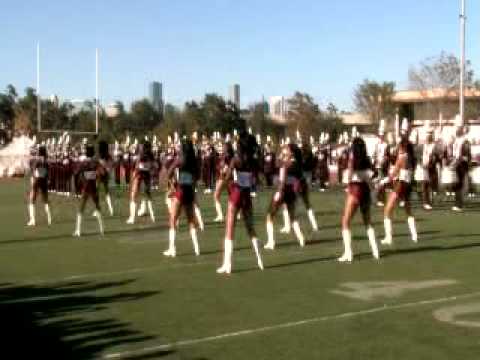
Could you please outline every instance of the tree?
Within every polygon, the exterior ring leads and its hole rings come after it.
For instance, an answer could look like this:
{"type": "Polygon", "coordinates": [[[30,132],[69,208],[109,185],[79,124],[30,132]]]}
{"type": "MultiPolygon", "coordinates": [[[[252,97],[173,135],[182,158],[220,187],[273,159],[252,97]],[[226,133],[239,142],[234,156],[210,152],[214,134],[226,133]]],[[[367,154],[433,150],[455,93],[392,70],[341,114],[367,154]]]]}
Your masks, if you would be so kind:
{"type": "Polygon", "coordinates": [[[154,108],[151,103],[148,99],[144,99],[133,102],[131,106],[131,114],[132,130],[135,134],[140,136],[146,134],[150,133],[154,129],[160,124],[160,115],[154,108]]]}
{"type": "Polygon", "coordinates": [[[25,96],[19,99],[16,104],[15,109],[15,122],[14,127],[16,133],[30,133],[36,131],[37,103],[37,97],[35,89],[28,87],[25,90],[25,96]]]}
{"type": "Polygon", "coordinates": [[[358,85],[354,92],[353,99],[356,110],[362,114],[368,117],[369,120],[376,124],[380,122],[381,119],[392,119],[395,113],[395,109],[392,100],[395,90],[395,82],[386,82],[380,83],[366,79],[362,83],[358,85]]]}
{"type": "MultiPolygon", "coordinates": [[[[410,89],[419,91],[427,96],[427,92],[435,92],[437,96],[434,100],[426,102],[421,106],[416,109],[418,116],[427,119],[434,119],[438,117],[440,113],[446,118],[453,118],[458,112],[458,104],[451,101],[451,95],[459,93],[460,82],[461,62],[455,55],[441,52],[440,55],[427,58],[419,63],[419,65],[411,67],[408,72],[409,84],[410,89]]],[[[474,79],[474,72],[472,69],[470,61],[466,61],[465,70],[465,87],[475,87],[479,85],[474,79]]],[[[467,118],[479,116],[478,105],[467,103],[465,108],[467,118]]]]}
{"type": "Polygon", "coordinates": [[[338,115],[338,109],[333,103],[329,102],[329,104],[327,106],[326,110],[329,115],[335,117],[338,115]]]}
{"type": "Polygon", "coordinates": [[[320,119],[320,111],[319,106],[315,103],[313,99],[309,94],[303,93],[297,91],[288,101],[287,122],[288,133],[291,135],[295,134],[297,130],[304,134],[310,134],[315,135],[319,132],[318,123],[320,119]]]}
{"type": "Polygon", "coordinates": [[[0,135],[2,142],[6,142],[11,138],[13,134],[15,114],[15,110],[17,94],[15,89],[12,85],[8,85],[6,90],[6,94],[0,94],[0,135]]]}
{"type": "MultiPolygon", "coordinates": [[[[445,89],[450,91],[458,89],[460,85],[460,74],[461,66],[460,61],[455,55],[444,52],[437,56],[430,57],[420,62],[421,63],[417,66],[410,67],[408,74],[409,84],[410,89],[415,90],[445,89]]],[[[474,72],[471,68],[471,62],[466,60],[465,83],[466,86],[473,86],[474,72]]]]}

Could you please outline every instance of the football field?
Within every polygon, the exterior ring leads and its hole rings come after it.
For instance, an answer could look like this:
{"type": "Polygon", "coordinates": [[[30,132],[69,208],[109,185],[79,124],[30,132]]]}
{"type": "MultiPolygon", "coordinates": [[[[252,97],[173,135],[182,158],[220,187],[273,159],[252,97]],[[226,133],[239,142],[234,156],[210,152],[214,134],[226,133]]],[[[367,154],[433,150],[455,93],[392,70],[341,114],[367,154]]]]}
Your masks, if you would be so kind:
{"type": "MultiPolygon", "coordinates": [[[[211,195],[198,195],[207,229],[199,237],[202,255],[196,258],[183,217],[178,232],[176,258],[166,258],[161,253],[167,248],[168,232],[163,194],[155,194],[156,223],[152,224],[148,218],[137,218],[137,225],[125,225],[128,207],[125,193],[117,192],[113,203],[117,214],[112,218],[104,215],[106,233],[103,238],[97,234],[97,223],[89,207],[85,217],[82,239],[73,238],[76,199],[51,195],[53,226],[46,227],[42,204],[37,205],[37,228],[26,228],[26,181],[19,179],[0,181],[0,304],[3,333],[0,354],[5,359],[298,359],[478,359],[480,355],[480,202],[471,201],[463,214],[451,213],[449,203],[438,204],[430,214],[415,206],[419,244],[411,243],[403,210],[397,210],[394,222],[394,246],[381,246],[381,261],[372,260],[364,228],[357,214],[353,226],[355,262],[342,265],[335,260],[343,251],[339,226],[344,197],[340,190],[310,194],[320,227],[320,232],[312,234],[303,204],[298,206],[301,224],[307,238],[307,246],[301,249],[293,235],[280,235],[281,215],[276,218],[277,249],[273,252],[263,251],[265,271],[258,270],[254,254],[241,221],[237,227],[232,275],[227,276],[215,274],[222,261],[224,225],[212,223],[215,214],[211,195]]],[[[265,191],[254,200],[257,230],[261,241],[265,242],[265,213],[272,193],[265,191]]],[[[383,237],[383,217],[376,208],[373,217],[378,241],[383,237]]]]}

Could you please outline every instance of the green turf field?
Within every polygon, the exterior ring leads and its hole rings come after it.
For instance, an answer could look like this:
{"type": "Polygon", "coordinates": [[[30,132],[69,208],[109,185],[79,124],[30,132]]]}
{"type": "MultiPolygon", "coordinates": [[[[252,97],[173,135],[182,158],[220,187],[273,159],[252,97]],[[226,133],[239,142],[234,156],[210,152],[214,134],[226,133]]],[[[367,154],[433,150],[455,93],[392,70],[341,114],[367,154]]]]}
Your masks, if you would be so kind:
{"type": "MultiPolygon", "coordinates": [[[[339,264],[335,260],[343,250],[340,238],[339,221],[344,198],[342,192],[314,193],[312,197],[322,231],[311,234],[304,209],[300,206],[302,225],[308,239],[307,246],[301,250],[293,236],[277,234],[278,246],[276,252],[264,252],[265,272],[257,270],[255,258],[242,226],[237,227],[232,276],[219,276],[215,271],[222,261],[223,226],[212,223],[214,212],[210,196],[200,195],[206,229],[199,237],[202,255],[195,258],[188,233],[183,222],[178,234],[177,257],[172,259],[161,256],[167,245],[166,210],[160,195],[156,196],[157,223],[152,225],[147,217],[133,226],[126,226],[127,208],[125,196],[115,199],[117,214],[114,218],[105,217],[106,236],[98,237],[96,220],[86,215],[81,239],[70,237],[74,229],[75,205],[74,199],[52,196],[54,226],[46,227],[42,206],[37,207],[37,228],[26,228],[25,180],[3,180],[0,184],[0,303],[2,326],[1,359],[310,359],[479,359],[480,352],[480,204],[470,203],[466,212],[458,215],[448,211],[448,204],[428,214],[416,208],[419,244],[411,244],[404,215],[398,210],[394,227],[396,244],[389,249],[382,248],[382,260],[376,263],[371,257],[364,231],[356,218],[354,230],[354,249],[357,256],[353,264],[339,264]],[[6,356],[12,350],[15,356],[6,356]]],[[[265,192],[255,200],[259,238],[265,242],[264,214],[271,194],[265,192]]],[[[378,238],[384,235],[381,214],[375,210],[374,219],[378,238]]]]}

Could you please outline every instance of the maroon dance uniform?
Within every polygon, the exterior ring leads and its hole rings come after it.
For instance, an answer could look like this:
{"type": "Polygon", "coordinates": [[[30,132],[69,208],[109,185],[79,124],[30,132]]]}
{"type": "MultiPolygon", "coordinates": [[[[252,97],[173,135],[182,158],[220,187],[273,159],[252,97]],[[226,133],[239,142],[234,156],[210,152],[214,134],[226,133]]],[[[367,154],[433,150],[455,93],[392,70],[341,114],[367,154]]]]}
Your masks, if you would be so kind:
{"type": "Polygon", "coordinates": [[[48,162],[45,157],[38,156],[34,156],[30,161],[30,168],[32,175],[32,191],[36,194],[39,190],[43,196],[46,197],[48,193],[48,188],[49,166],[48,162]]]}
{"type": "Polygon", "coordinates": [[[109,158],[99,160],[100,165],[105,169],[105,171],[100,177],[99,175],[99,180],[106,186],[108,186],[109,181],[110,177],[110,173],[113,169],[113,161],[111,157],[107,157],[109,158]]]}
{"type": "Polygon", "coordinates": [[[133,175],[134,173],[134,178],[139,180],[139,181],[144,183],[145,187],[145,191],[148,193],[150,192],[151,184],[151,175],[155,168],[155,162],[152,156],[146,155],[148,154],[143,154],[137,158],[134,164],[134,168],[133,175]]]}
{"type": "Polygon", "coordinates": [[[266,181],[267,186],[271,187],[273,184],[273,179],[276,169],[276,155],[274,151],[268,146],[269,147],[265,147],[263,155],[263,171],[266,181]]]}
{"type": "Polygon", "coordinates": [[[192,206],[195,201],[195,178],[193,173],[187,170],[181,168],[181,166],[176,169],[176,176],[174,197],[178,200],[181,205],[188,206],[192,206]]]}
{"type": "Polygon", "coordinates": [[[243,211],[249,211],[252,209],[251,190],[253,185],[254,177],[254,169],[252,164],[248,164],[241,161],[238,157],[234,157],[233,162],[234,162],[233,171],[233,181],[229,185],[229,202],[238,209],[240,209],[243,211]]]}
{"type": "Polygon", "coordinates": [[[95,202],[98,203],[97,178],[104,173],[100,171],[101,167],[98,161],[92,158],[88,158],[82,162],[79,167],[79,173],[80,191],[83,196],[88,195],[93,197],[95,202]]]}
{"type": "MultiPolygon", "coordinates": [[[[397,177],[394,181],[393,191],[397,194],[398,198],[404,201],[409,201],[412,189],[412,185],[414,166],[414,160],[412,156],[407,152],[401,149],[399,149],[397,157],[397,161],[400,161],[400,168],[397,177]]],[[[411,144],[407,145],[411,147],[411,144]]]]}
{"type": "Polygon", "coordinates": [[[280,190],[280,198],[276,201],[274,196],[271,205],[269,209],[278,208],[280,204],[284,203],[288,206],[294,204],[297,198],[297,194],[302,194],[302,183],[303,173],[301,168],[302,164],[298,164],[294,161],[290,160],[286,166],[286,170],[285,179],[280,179],[283,183],[280,190]]]}
{"type": "Polygon", "coordinates": [[[356,160],[354,157],[353,152],[350,152],[349,157],[349,168],[351,172],[347,189],[348,194],[354,197],[357,203],[360,207],[362,211],[368,210],[371,204],[371,192],[369,184],[372,173],[370,168],[362,169],[355,169],[356,160]]]}

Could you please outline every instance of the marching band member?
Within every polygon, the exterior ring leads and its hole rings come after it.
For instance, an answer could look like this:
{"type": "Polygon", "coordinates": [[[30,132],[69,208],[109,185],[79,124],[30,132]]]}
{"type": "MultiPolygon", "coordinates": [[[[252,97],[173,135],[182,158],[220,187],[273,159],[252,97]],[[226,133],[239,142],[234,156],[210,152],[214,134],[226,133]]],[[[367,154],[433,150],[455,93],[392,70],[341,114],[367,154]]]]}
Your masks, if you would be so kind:
{"type": "Polygon", "coordinates": [[[329,182],[329,170],[330,154],[330,150],[327,138],[327,134],[322,133],[319,140],[319,145],[315,153],[316,159],[316,179],[318,180],[320,191],[323,192],[325,191],[329,182]]]}
{"type": "Polygon", "coordinates": [[[344,246],[344,254],[337,260],[340,262],[353,262],[352,241],[352,236],[350,228],[351,220],[359,207],[366,230],[369,242],[374,259],[379,259],[379,252],[375,236],[375,232],[372,226],[370,213],[371,197],[370,187],[369,183],[373,175],[372,164],[368,156],[365,141],[358,136],[353,138],[349,151],[348,167],[346,168],[348,181],[344,211],[342,218],[342,235],[344,246]]]}
{"type": "Polygon", "coordinates": [[[196,256],[200,255],[200,251],[198,241],[196,227],[196,219],[194,207],[195,205],[195,186],[198,176],[197,160],[192,142],[189,140],[184,140],[181,145],[179,152],[167,172],[167,179],[171,179],[175,190],[171,202],[169,238],[169,247],[164,253],[165,256],[176,257],[176,249],[175,245],[176,229],[180,213],[183,208],[187,218],[195,254],[196,256]]]}
{"type": "Polygon", "coordinates": [[[224,244],[224,254],[223,263],[221,267],[217,269],[217,273],[224,274],[230,274],[232,270],[233,240],[237,213],[241,211],[246,229],[251,240],[259,268],[263,271],[263,263],[260,252],[256,233],[253,222],[253,210],[252,201],[250,193],[253,185],[253,179],[255,168],[257,165],[255,157],[255,152],[258,146],[256,142],[255,137],[245,132],[241,132],[236,153],[231,162],[227,174],[227,179],[232,178],[232,181],[229,186],[229,196],[224,244]]]}
{"type": "Polygon", "coordinates": [[[471,162],[471,153],[470,144],[465,135],[465,131],[460,116],[457,116],[456,121],[456,138],[453,144],[453,156],[454,158],[453,163],[456,173],[456,185],[454,186],[455,196],[455,204],[452,208],[453,211],[459,212],[463,210],[463,191],[465,183],[465,180],[468,175],[470,162],[471,162]]]}
{"type": "Polygon", "coordinates": [[[123,159],[123,154],[120,145],[117,140],[116,142],[115,140],[113,156],[113,160],[115,183],[118,187],[120,185],[121,181],[121,171],[123,159]]]}
{"type": "Polygon", "coordinates": [[[106,170],[99,178],[99,183],[103,186],[105,193],[105,199],[109,210],[110,216],[114,216],[114,212],[111,199],[109,187],[110,176],[110,172],[112,171],[113,164],[113,160],[109,152],[109,144],[105,141],[99,141],[99,161],[102,167],[106,170]]]}
{"type": "Polygon", "coordinates": [[[318,231],[318,226],[315,215],[314,211],[311,205],[309,193],[309,185],[311,184],[312,176],[312,172],[315,166],[315,162],[312,150],[309,144],[302,146],[302,170],[303,168],[302,175],[300,179],[299,195],[303,202],[307,211],[308,218],[311,225],[313,231],[318,231]]]}
{"type": "Polygon", "coordinates": [[[436,191],[435,185],[436,181],[438,184],[437,165],[437,161],[438,157],[435,151],[435,145],[433,135],[433,130],[428,121],[425,125],[426,137],[422,150],[422,163],[417,164],[416,177],[417,182],[420,182],[422,186],[422,192],[423,208],[426,210],[432,210],[432,191],[436,191]]]}
{"type": "Polygon", "coordinates": [[[95,206],[94,217],[96,217],[99,225],[100,234],[103,235],[104,231],[102,216],[100,210],[100,206],[97,185],[97,179],[105,174],[106,170],[95,157],[95,151],[93,145],[86,145],[85,158],[80,165],[77,171],[78,171],[80,187],[80,205],[77,213],[75,233],[72,236],[81,237],[81,229],[82,219],[87,200],[91,198],[95,206]]]}
{"type": "Polygon", "coordinates": [[[48,184],[49,170],[47,148],[42,144],[38,149],[38,151],[33,153],[33,156],[30,160],[31,181],[30,182],[29,203],[28,207],[30,220],[26,226],[36,226],[35,209],[35,204],[38,193],[40,192],[44,205],[48,225],[51,225],[51,215],[48,194],[48,184]]]}
{"type": "Polygon", "coordinates": [[[273,179],[276,172],[276,156],[275,152],[273,148],[273,144],[270,136],[267,136],[267,140],[264,146],[263,153],[263,173],[265,178],[266,184],[269,188],[273,186],[273,179]]]}
{"type": "Polygon", "coordinates": [[[212,191],[212,188],[214,183],[215,159],[215,150],[207,136],[203,134],[202,152],[202,156],[201,160],[202,164],[202,178],[205,186],[204,193],[209,195],[212,191]]]}
{"type": "MultiPolygon", "coordinates": [[[[385,139],[385,121],[382,119],[380,122],[378,133],[378,143],[376,144],[373,159],[374,157],[375,174],[377,178],[382,179],[388,176],[389,168],[389,146],[385,139]]],[[[383,207],[385,202],[385,188],[381,187],[377,193],[377,206],[383,207]]]]}
{"type": "Polygon", "coordinates": [[[292,227],[301,247],[305,247],[305,240],[298,221],[295,214],[295,205],[298,193],[300,192],[301,180],[303,176],[302,165],[303,165],[301,149],[295,144],[288,144],[285,148],[284,158],[279,172],[278,189],[274,195],[268,212],[266,225],[268,240],[265,249],[273,250],[275,248],[274,231],[274,225],[273,221],[277,212],[284,203],[287,206],[288,216],[292,223],[292,227]]]}
{"type": "Polygon", "coordinates": [[[412,242],[418,242],[418,237],[415,222],[411,208],[410,197],[412,189],[413,172],[415,168],[415,161],[414,148],[412,144],[409,140],[409,128],[408,119],[403,119],[402,124],[400,138],[395,165],[388,177],[385,177],[380,183],[381,187],[389,183],[393,182],[394,186],[392,191],[389,196],[384,211],[384,217],[385,237],[382,241],[382,244],[391,245],[393,240],[392,229],[392,222],[391,218],[396,205],[400,201],[404,201],[404,208],[407,215],[407,221],[411,236],[412,242]]]}

